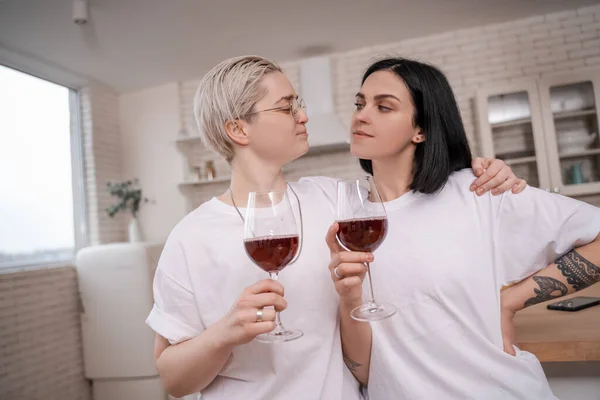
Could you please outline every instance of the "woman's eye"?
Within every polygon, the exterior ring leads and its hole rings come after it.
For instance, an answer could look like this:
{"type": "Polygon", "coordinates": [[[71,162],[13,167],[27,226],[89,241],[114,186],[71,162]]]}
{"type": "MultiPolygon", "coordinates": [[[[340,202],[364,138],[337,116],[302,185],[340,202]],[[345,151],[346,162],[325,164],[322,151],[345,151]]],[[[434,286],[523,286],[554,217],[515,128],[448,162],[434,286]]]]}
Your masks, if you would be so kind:
{"type": "Polygon", "coordinates": [[[384,112],[392,111],[391,110],[391,108],[385,106],[379,105],[378,107],[379,111],[384,112]]]}
{"type": "Polygon", "coordinates": [[[364,104],[358,103],[356,103],[354,104],[357,110],[362,110],[364,108],[364,104]]]}

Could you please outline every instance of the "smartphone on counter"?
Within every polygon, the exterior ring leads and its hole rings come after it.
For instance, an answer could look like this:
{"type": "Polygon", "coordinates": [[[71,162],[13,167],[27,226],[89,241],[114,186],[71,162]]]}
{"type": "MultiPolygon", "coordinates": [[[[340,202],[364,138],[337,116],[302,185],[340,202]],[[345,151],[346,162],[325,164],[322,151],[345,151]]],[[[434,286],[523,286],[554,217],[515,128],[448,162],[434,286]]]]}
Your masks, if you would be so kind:
{"type": "Polygon", "coordinates": [[[567,299],[553,303],[547,305],[547,308],[552,310],[571,311],[577,311],[600,304],[600,297],[588,297],[580,296],[567,299]]]}

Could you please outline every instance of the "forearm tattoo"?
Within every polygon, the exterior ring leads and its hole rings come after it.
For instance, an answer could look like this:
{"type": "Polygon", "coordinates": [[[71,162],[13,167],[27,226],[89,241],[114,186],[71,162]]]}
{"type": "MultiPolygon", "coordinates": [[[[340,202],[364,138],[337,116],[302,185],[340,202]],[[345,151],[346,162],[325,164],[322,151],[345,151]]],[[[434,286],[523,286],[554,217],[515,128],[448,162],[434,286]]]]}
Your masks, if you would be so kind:
{"type": "Polygon", "coordinates": [[[524,303],[525,308],[554,298],[561,297],[567,294],[568,290],[566,286],[561,282],[555,279],[550,277],[538,276],[533,276],[533,280],[538,284],[539,288],[534,289],[536,296],[529,299],[524,303]]]}
{"type": "Polygon", "coordinates": [[[571,284],[576,291],[583,289],[599,281],[600,281],[600,267],[593,264],[582,256],[577,251],[573,250],[556,260],[557,267],[566,278],[568,283],[571,284]]]}
{"type": "Polygon", "coordinates": [[[345,363],[350,370],[354,372],[356,372],[357,369],[363,365],[353,360],[344,353],[343,354],[343,359],[345,363]]]}

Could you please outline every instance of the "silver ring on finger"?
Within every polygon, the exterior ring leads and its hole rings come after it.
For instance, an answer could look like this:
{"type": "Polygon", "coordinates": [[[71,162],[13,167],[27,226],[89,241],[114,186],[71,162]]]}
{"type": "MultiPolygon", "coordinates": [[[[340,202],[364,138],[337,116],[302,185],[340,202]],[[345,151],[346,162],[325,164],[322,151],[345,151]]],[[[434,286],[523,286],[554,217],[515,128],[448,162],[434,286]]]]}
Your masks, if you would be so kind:
{"type": "Polygon", "coordinates": [[[262,322],[263,320],[263,308],[261,308],[256,311],[256,322],[262,322]]]}
{"type": "Polygon", "coordinates": [[[343,277],[339,275],[337,269],[338,271],[339,266],[338,266],[334,268],[333,272],[335,276],[339,279],[342,279],[343,277]]]}

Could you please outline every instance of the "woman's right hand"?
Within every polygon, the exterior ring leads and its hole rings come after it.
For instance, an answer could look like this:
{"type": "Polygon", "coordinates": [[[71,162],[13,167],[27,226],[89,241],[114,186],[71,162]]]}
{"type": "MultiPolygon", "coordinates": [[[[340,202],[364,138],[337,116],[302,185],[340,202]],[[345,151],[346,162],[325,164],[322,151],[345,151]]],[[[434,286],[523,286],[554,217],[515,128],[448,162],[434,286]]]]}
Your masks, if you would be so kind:
{"type": "Polygon", "coordinates": [[[336,237],[339,227],[337,221],[329,229],[326,237],[326,241],[331,253],[331,261],[329,265],[329,269],[337,292],[340,298],[340,304],[353,308],[358,305],[362,304],[362,283],[365,277],[366,271],[365,262],[372,262],[374,258],[372,253],[345,251],[338,242],[336,237]]]}
{"type": "Polygon", "coordinates": [[[235,346],[245,344],[253,340],[257,335],[270,332],[275,328],[275,318],[276,310],[281,311],[287,307],[287,302],[283,299],[284,289],[280,282],[269,279],[265,279],[258,282],[244,290],[227,314],[219,321],[219,330],[222,338],[228,346],[235,346]],[[262,321],[259,320],[259,310],[262,310],[262,321]],[[264,307],[274,306],[275,309],[264,307]]]}

